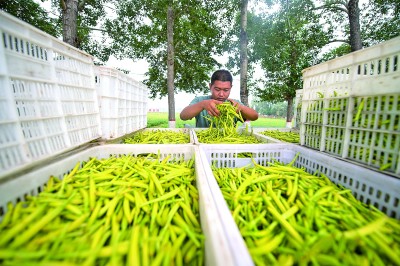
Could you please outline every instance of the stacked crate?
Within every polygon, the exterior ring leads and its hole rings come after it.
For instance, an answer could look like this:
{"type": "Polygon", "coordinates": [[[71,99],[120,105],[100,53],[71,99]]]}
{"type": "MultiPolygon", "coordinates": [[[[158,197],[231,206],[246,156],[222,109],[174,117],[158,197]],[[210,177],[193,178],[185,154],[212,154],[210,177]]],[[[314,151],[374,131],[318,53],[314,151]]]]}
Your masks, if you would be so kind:
{"type": "MultiPolygon", "coordinates": [[[[238,128],[237,131],[240,135],[247,136],[247,137],[252,139],[253,142],[257,141],[261,143],[276,143],[280,142],[279,140],[260,134],[256,133],[257,130],[249,129],[242,128],[238,128]]],[[[204,128],[192,128],[193,140],[195,144],[205,145],[206,143],[199,141],[198,135],[201,131],[208,130],[204,128]]],[[[231,143],[234,144],[236,143],[231,143]]]]}
{"type": "Polygon", "coordinates": [[[107,141],[110,143],[115,143],[116,140],[117,143],[136,144],[194,144],[195,142],[192,130],[188,128],[146,128],[135,131],[134,133],[126,135],[121,138],[117,139],[114,141],[107,141]]]}
{"type": "Polygon", "coordinates": [[[146,127],[147,123],[147,89],[144,84],[140,83],[121,71],[111,68],[102,66],[100,67],[95,67],[96,81],[96,87],[98,92],[102,132],[102,137],[105,139],[114,139],[146,127]]]}
{"type": "Polygon", "coordinates": [[[2,37],[0,47],[0,166],[1,176],[18,169],[28,164],[66,151],[100,137],[100,126],[97,96],[93,76],[93,58],[89,55],[64,43],[1,11],[0,16],[0,33],[2,37]]]}
{"type": "Polygon", "coordinates": [[[300,121],[301,113],[301,107],[303,90],[301,88],[300,90],[296,90],[296,94],[294,106],[295,106],[294,111],[294,123],[293,127],[297,129],[299,129],[300,124],[301,120],[300,121]]]}
{"type": "Polygon", "coordinates": [[[296,128],[254,128],[252,133],[256,136],[261,136],[270,140],[270,143],[281,143],[279,142],[288,143],[299,144],[300,135],[299,134],[299,130],[296,128]]]}
{"type": "Polygon", "coordinates": [[[385,172],[400,175],[400,85],[399,81],[400,73],[398,62],[400,55],[400,37],[394,39],[303,70],[304,85],[301,106],[301,117],[300,128],[302,145],[363,164],[385,172]]]}

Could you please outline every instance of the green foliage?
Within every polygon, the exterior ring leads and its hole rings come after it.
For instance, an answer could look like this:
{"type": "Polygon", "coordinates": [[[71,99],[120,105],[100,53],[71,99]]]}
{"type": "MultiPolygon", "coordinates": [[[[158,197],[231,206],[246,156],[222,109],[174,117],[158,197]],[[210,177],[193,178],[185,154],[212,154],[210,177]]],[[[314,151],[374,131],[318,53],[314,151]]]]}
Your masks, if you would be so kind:
{"type": "Polygon", "coordinates": [[[261,101],[257,101],[253,103],[254,107],[255,110],[261,115],[273,116],[280,117],[284,117],[286,116],[287,108],[287,103],[285,102],[274,103],[270,102],[261,101]]]}
{"type": "MultiPolygon", "coordinates": [[[[382,0],[370,0],[365,3],[359,3],[360,13],[361,38],[363,47],[368,47],[393,38],[400,35],[400,1],[382,0]]],[[[318,63],[325,61],[347,54],[351,52],[349,45],[349,29],[348,14],[343,11],[347,8],[345,4],[349,1],[329,0],[316,1],[320,8],[313,10],[326,22],[325,26],[332,34],[332,35],[327,44],[339,41],[343,43],[342,45],[333,47],[321,57],[317,62],[318,63]]]]}
{"type": "MultiPolygon", "coordinates": [[[[253,61],[259,61],[267,76],[260,81],[264,84],[256,93],[262,100],[276,102],[291,100],[295,95],[295,91],[302,88],[302,70],[310,66],[350,53],[349,38],[349,24],[345,5],[348,1],[331,0],[311,1],[292,1],[274,0],[265,2],[270,7],[279,7],[277,11],[255,16],[249,16],[249,41],[253,46],[253,50],[250,54],[253,61]],[[326,54],[321,54],[321,50],[324,46],[341,40],[342,45],[331,48],[326,54]]],[[[398,1],[380,0],[371,0],[360,8],[361,33],[364,47],[373,45],[400,35],[400,18],[399,14],[400,6],[398,1]]]]}
{"type": "MultiPolygon", "coordinates": [[[[96,61],[97,60],[103,63],[109,59],[110,54],[109,34],[103,29],[105,19],[108,15],[106,9],[113,5],[116,0],[87,0],[83,1],[78,1],[77,37],[78,42],[76,47],[94,56],[96,61]]],[[[62,3],[65,1],[55,0],[51,0],[51,4],[53,9],[58,12],[58,22],[61,27],[62,19],[62,3]]],[[[41,0],[45,2],[50,0],[41,0]]]]}
{"type": "Polygon", "coordinates": [[[347,54],[351,52],[351,48],[349,44],[345,43],[346,44],[343,44],[338,47],[331,50],[326,53],[325,52],[322,56],[321,62],[327,61],[347,54]]]}
{"type": "Polygon", "coordinates": [[[362,26],[362,30],[363,44],[366,47],[371,46],[398,36],[400,36],[400,2],[391,0],[369,0],[367,4],[363,6],[362,26]]]}
{"type": "Polygon", "coordinates": [[[110,55],[105,51],[108,51],[108,43],[107,38],[109,38],[108,34],[100,28],[101,34],[96,34],[102,36],[100,39],[93,38],[94,32],[95,34],[97,28],[102,22],[107,15],[106,10],[107,4],[113,1],[105,0],[86,0],[83,5],[79,11],[78,24],[78,32],[79,48],[89,53],[97,58],[103,62],[107,61],[110,55]]]}
{"type": "Polygon", "coordinates": [[[55,37],[59,37],[61,34],[61,25],[57,24],[57,19],[51,18],[45,10],[37,3],[32,0],[25,0],[22,5],[20,1],[14,0],[0,0],[0,9],[22,20],[43,31],[55,37]]]}
{"type": "MultiPolygon", "coordinates": [[[[230,38],[228,43],[227,41],[223,48],[228,55],[228,60],[225,66],[235,75],[240,75],[240,39],[241,27],[240,23],[241,19],[241,15],[239,9],[242,1],[238,0],[237,3],[238,7],[238,11],[235,15],[234,25],[229,33],[230,38]]],[[[258,62],[254,55],[254,42],[251,36],[257,33],[258,29],[256,24],[258,23],[256,15],[254,14],[255,10],[249,9],[247,16],[247,37],[248,35],[247,52],[248,61],[247,68],[247,88],[250,93],[257,87],[257,83],[254,79],[255,69],[258,62]]],[[[254,4],[259,3],[264,1],[261,0],[253,0],[248,2],[254,4]]]]}
{"type": "Polygon", "coordinates": [[[255,16],[252,25],[252,34],[249,36],[254,44],[254,58],[260,61],[262,67],[266,73],[266,78],[261,82],[265,85],[257,90],[257,96],[265,101],[281,102],[282,101],[291,101],[295,96],[295,91],[302,88],[302,76],[301,71],[314,63],[317,59],[318,54],[320,50],[327,42],[329,38],[329,32],[324,31],[323,26],[320,24],[319,17],[311,11],[314,6],[312,1],[302,1],[298,0],[289,2],[281,0],[282,1],[270,1],[279,7],[276,12],[263,16],[255,16]]]}
{"type": "MultiPolygon", "coordinates": [[[[77,28],[78,48],[94,56],[102,62],[107,61],[111,53],[108,45],[107,38],[109,37],[104,30],[101,39],[95,38],[93,32],[102,31],[101,26],[101,22],[106,16],[106,11],[107,5],[112,3],[115,0],[87,0],[85,1],[79,1],[78,8],[78,15],[77,28]]],[[[1,9],[22,20],[55,37],[59,38],[62,34],[62,9],[60,0],[41,0],[41,2],[51,2],[53,16],[49,16],[48,11],[43,8],[40,4],[32,0],[24,0],[22,4],[21,1],[15,0],[10,1],[2,0],[0,3],[0,9],[1,9]]]]}
{"type": "Polygon", "coordinates": [[[150,98],[164,97],[167,93],[167,9],[169,3],[174,11],[174,50],[175,54],[174,61],[174,83],[176,91],[185,91],[190,93],[207,91],[210,73],[221,65],[212,56],[222,54],[222,49],[226,36],[225,29],[229,27],[231,22],[231,17],[234,7],[230,1],[175,1],[171,2],[162,0],[138,1],[122,0],[116,5],[118,14],[117,18],[108,20],[105,25],[113,40],[111,52],[118,57],[128,57],[138,59],[145,59],[149,64],[149,70],[147,74],[147,79],[143,82],[150,88],[150,98]]]}

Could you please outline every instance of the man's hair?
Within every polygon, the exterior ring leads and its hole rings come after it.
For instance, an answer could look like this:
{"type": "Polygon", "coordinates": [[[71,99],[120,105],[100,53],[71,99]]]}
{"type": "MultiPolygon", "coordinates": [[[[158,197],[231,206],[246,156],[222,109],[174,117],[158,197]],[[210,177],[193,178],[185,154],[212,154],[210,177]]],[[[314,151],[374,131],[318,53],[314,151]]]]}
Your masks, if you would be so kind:
{"type": "Polygon", "coordinates": [[[233,78],[231,74],[228,70],[221,69],[214,72],[211,77],[211,84],[215,84],[213,83],[218,80],[219,81],[224,81],[222,82],[229,81],[232,85],[233,79],[233,78]]]}

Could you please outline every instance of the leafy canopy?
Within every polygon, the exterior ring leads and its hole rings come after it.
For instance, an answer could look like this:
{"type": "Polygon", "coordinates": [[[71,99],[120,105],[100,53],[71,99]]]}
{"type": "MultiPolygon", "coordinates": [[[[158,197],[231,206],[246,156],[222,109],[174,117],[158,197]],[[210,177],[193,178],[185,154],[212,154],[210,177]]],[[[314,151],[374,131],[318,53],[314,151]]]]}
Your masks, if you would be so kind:
{"type": "Polygon", "coordinates": [[[262,81],[264,86],[257,90],[257,94],[262,100],[276,102],[291,100],[295,97],[295,91],[302,88],[302,81],[301,76],[302,70],[310,66],[317,60],[317,56],[321,48],[327,43],[329,36],[329,32],[326,32],[320,22],[320,17],[309,11],[314,7],[312,1],[304,1],[300,0],[290,1],[279,0],[275,1],[270,1],[271,6],[275,6],[276,11],[269,14],[255,16],[252,25],[252,31],[250,35],[254,44],[254,58],[259,61],[267,76],[262,81]]]}
{"type": "Polygon", "coordinates": [[[209,91],[207,84],[211,72],[221,65],[213,57],[222,54],[223,44],[227,39],[226,31],[231,25],[231,15],[234,10],[234,6],[229,0],[217,1],[192,1],[188,0],[178,1],[154,0],[143,0],[139,1],[121,0],[116,4],[117,18],[106,21],[106,28],[113,40],[110,51],[118,58],[145,59],[149,64],[147,79],[143,81],[149,88],[151,98],[161,97],[167,95],[167,9],[169,4],[174,10],[173,46],[175,51],[174,64],[174,83],[176,91],[184,91],[190,93],[209,91]]]}

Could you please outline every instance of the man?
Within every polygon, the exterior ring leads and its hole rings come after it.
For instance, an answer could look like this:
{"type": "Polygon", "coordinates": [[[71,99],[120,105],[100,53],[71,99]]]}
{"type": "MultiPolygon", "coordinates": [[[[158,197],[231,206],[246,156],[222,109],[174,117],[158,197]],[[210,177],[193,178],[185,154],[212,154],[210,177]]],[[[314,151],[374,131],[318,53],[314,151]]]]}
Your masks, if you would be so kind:
{"type": "Polygon", "coordinates": [[[185,107],[180,114],[180,118],[183,120],[189,120],[195,117],[196,119],[196,127],[210,127],[210,122],[205,118],[207,114],[213,116],[218,116],[219,112],[216,105],[220,104],[228,100],[236,107],[238,112],[240,111],[245,121],[248,120],[253,121],[258,119],[258,113],[253,109],[244,105],[240,102],[229,98],[232,86],[233,79],[231,73],[226,70],[217,70],[212,74],[211,78],[211,82],[209,86],[212,95],[207,96],[203,96],[195,97],[192,101],[189,106],[185,107]]]}

